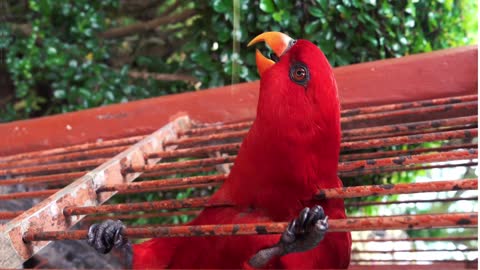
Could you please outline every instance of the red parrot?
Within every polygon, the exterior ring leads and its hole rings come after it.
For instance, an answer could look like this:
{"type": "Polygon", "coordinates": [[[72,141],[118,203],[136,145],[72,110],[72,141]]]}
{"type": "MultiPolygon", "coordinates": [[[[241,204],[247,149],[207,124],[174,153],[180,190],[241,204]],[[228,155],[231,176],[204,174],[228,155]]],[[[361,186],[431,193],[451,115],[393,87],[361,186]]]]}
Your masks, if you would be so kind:
{"type": "MultiPolygon", "coordinates": [[[[341,135],[340,128],[340,112],[337,88],[333,73],[328,61],[320,49],[307,40],[294,40],[280,32],[266,32],[253,39],[249,46],[264,40],[273,52],[271,59],[265,57],[257,49],[256,60],[260,76],[260,91],[256,119],[244,140],[230,174],[222,186],[211,198],[211,202],[230,202],[235,206],[206,208],[189,225],[220,224],[229,224],[290,221],[289,226],[282,235],[255,235],[249,236],[156,238],[133,246],[133,268],[263,268],[318,269],[347,268],[350,261],[351,239],[350,233],[344,232],[326,233],[328,227],[327,218],[340,219],[346,218],[343,199],[333,199],[318,201],[312,198],[320,189],[341,187],[342,183],[337,174],[341,135]]],[[[107,221],[102,224],[91,225],[89,232],[89,243],[101,252],[107,252],[114,246],[130,246],[120,232],[124,226],[118,221],[107,221]]]]}

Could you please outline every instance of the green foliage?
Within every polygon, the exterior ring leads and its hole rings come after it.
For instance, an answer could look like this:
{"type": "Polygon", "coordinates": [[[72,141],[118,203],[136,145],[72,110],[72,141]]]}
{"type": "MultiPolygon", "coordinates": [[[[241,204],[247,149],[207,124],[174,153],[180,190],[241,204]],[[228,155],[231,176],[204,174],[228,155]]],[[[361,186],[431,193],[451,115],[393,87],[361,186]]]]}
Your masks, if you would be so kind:
{"type": "MultiPolygon", "coordinates": [[[[0,28],[3,37],[8,30],[16,39],[10,39],[7,54],[7,67],[15,87],[15,97],[0,109],[0,122],[77,110],[115,103],[190,90],[192,86],[182,82],[163,82],[151,80],[134,80],[127,75],[132,65],[137,69],[158,73],[175,73],[180,71],[196,77],[204,88],[258,79],[252,50],[246,48],[247,41],[263,31],[282,31],[294,37],[309,39],[321,47],[333,66],[343,65],[475,43],[477,39],[477,2],[452,0],[398,1],[318,0],[314,1],[264,0],[212,0],[181,4],[176,10],[194,9],[196,16],[181,23],[172,23],[158,28],[171,34],[163,37],[167,42],[174,39],[183,41],[176,44],[163,43],[166,48],[172,52],[163,58],[133,53],[131,64],[113,68],[118,52],[133,47],[152,32],[115,39],[101,39],[98,34],[114,27],[139,22],[138,16],[121,13],[120,0],[96,1],[80,0],[75,1],[30,0],[25,15],[32,28],[28,35],[18,35],[13,28],[0,28]],[[234,14],[238,15],[238,27],[234,28],[234,14]]],[[[152,14],[159,15],[176,1],[166,1],[152,14]]]]}
{"type": "MultiPolygon", "coordinates": [[[[124,66],[117,70],[108,65],[108,61],[112,58],[111,51],[119,45],[118,41],[103,40],[98,38],[98,34],[112,26],[107,11],[118,9],[118,0],[98,1],[44,1],[30,0],[29,5],[31,12],[29,16],[31,24],[31,34],[26,37],[17,37],[15,42],[9,48],[7,56],[8,69],[15,86],[15,103],[10,103],[4,108],[0,109],[1,116],[0,121],[19,119],[35,116],[67,112],[109,104],[167,94],[176,92],[179,84],[171,84],[169,90],[165,91],[160,90],[162,85],[154,81],[132,81],[127,75],[130,67],[124,66]]],[[[140,60],[144,66],[155,64],[153,60],[140,60]]],[[[183,89],[189,89],[186,85],[180,84],[183,89]]]]}

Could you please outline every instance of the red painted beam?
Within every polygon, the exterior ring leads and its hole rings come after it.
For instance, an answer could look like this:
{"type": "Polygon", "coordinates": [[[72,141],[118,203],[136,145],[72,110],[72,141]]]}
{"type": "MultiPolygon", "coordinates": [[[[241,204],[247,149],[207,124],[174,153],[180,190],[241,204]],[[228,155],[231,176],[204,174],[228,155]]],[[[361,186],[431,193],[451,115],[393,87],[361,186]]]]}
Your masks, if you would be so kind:
{"type": "MultiPolygon", "coordinates": [[[[193,119],[204,122],[231,122],[254,118],[258,96],[258,81],[194,92],[165,96],[126,103],[107,106],[71,113],[9,123],[0,124],[0,133],[3,137],[0,141],[0,156],[95,141],[99,139],[111,139],[142,134],[148,134],[159,128],[180,114],[187,114],[193,119]]],[[[336,68],[334,72],[337,79],[343,109],[358,107],[463,95],[477,94],[477,46],[468,46],[393,59],[377,61],[336,68]]]]}

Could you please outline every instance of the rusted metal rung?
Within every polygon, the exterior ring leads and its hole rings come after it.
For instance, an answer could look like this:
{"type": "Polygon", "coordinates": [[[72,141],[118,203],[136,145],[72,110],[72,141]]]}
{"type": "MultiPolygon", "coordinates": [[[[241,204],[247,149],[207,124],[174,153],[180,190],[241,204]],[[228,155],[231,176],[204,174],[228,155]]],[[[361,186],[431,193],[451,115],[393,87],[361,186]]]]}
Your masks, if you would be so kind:
{"type": "Polygon", "coordinates": [[[382,253],[386,253],[390,254],[395,253],[402,253],[409,252],[407,253],[428,252],[433,252],[431,253],[438,252],[478,252],[478,248],[466,248],[464,249],[457,248],[453,249],[405,249],[377,250],[352,250],[353,253],[372,253],[377,254],[382,253]]]}
{"type": "Polygon", "coordinates": [[[24,153],[13,155],[8,156],[0,157],[0,162],[32,158],[45,156],[62,154],[79,151],[88,150],[100,148],[123,145],[130,145],[139,141],[146,137],[143,135],[141,136],[136,136],[124,138],[109,140],[70,146],[38,151],[24,153]]]}
{"type": "Polygon", "coordinates": [[[191,198],[180,200],[173,199],[171,200],[156,201],[132,203],[126,203],[110,205],[90,206],[79,207],[77,206],[71,206],[63,208],[63,214],[66,216],[80,215],[97,214],[120,213],[124,212],[139,211],[171,210],[175,210],[185,208],[215,207],[220,206],[230,206],[233,205],[225,202],[219,203],[210,203],[209,201],[210,197],[200,197],[198,198],[191,198]]]}
{"type": "MultiPolygon", "coordinates": [[[[399,165],[406,166],[414,164],[429,162],[434,162],[457,159],[467,159],[476,158],[476,152],[474,148],[469,150],[449,152],[441,154],[428,154],[411,156],[368,160],[349,162],[344,162],[339,165],[339,171],[348,172],[354,170],[374,169],[380,171],[387,166],[399,165]]],[[[125,185],[122,187],[118,187],[122,193],[128,193],[140,191],[169,190],[187,188],[186,186],[170,185],[166,182],[154,181],[133,184],[130,188],[125,185]]],[[[163,168],[169,168],[171,167],[182,168],[190,166],[201,166],[197,164],[210,164],[216,162],[224,163],[226,161],[233,161],[234,157],[228,160],[221,158],[211,158],[206,160],[198,160],[182,162],[180,166],[173,166],[169,163],[154,165],[149,165],[145,168],[137,168],[132,171],[140,172],[144,169],[149,170],[157,170],[163,168]]],[[[60,190],[56,189],[54,190],[47,190],[5,194],[0,195],[0,200],[27,198],[46,197],[60,190]]],[[[215,176],[216,181],[203,182],[201,181],[191,181],[192,187],[205,187],[214,182],[223,181],[226,176],[222,176],[220,180],[216,179],[219,176],[215,176]]],[[[108,190],[99,190],[103,192],[108,190]]]]}
{"type": "Polygon", "coordinates": [[[417,241],[436,242],[440,242],[444,241],[446,242],[467,241],[478,241],[478,236],[455,236],[453,237],[422,237],[400,238],[380,238],[358,239],[354,239],[351,241],[356,242],[404,242],[417,241]]]}
{"type": "MultiPolygon", "coordinates": [[[[421,183],[399,184],[395,185],[391,184],[353,187],[337,188],[320,190],[314,198],[320,200],[335,198],[348,198],[385,195],[398,194],[405,194],[425,192],[450,191],[459,190],[469,190],[478,188],[478,183],[477,179],[463,179],[465,180],[440,181],[421,183]]],[[[138,211],[171,210],[185,208],[213,207],[222,206],[231,206],[232,204],[228,202],[216,202],[213,204],[209,201],[210,197],[201,197],[179,200],[168,200],[148,202],[130,203],[117,204],[113,205],[90,206],[80,207],[72,206],[64,208],[63,214],[67,216],[75,215],[102,214],[122,212],[138,211]]]]}
{"type": "Polygon", "coordinates": [[[7,169],[0,170],[0,175],[20,175],[38,173],[46,173],[50,172],[71,170],[75,169],[80,170],[88,168],[92,168],[100,165],[106,162],[111,159],[105,158],[100,158],[98,159],[69,162],[51,164],[34,166],[21,168],[7,169]]]}
{"type": "Polygon", "coordinates": [[[478,105],[478,101],[467,101],[465,102],[457,103],[453,104],[437,105],[426,107],[413,108],[402,110],[390,111],[358,115],[345,117],[341,118],[341,123],[343,124],[355,122],[360,121],[369,121],[379,119],[384,119],[394,117],[409,115],[421,115],[438,112],[442,112],[450,110],[454,111],[464,109],[476,109],[478,105]]]}
{"type": "MultiPolygon", "coordinates": [[[[456,267],[458,267],[458,265],[464,264],[469,265],[467,264],[477,265],[477,261],[461,260],[457,260],[435,259],[410,259],[406,260],[394,259],[353,259],[352,258],[351,263],[370,263],[368,264],[377,263],[400,263],[409,265],[417,263],[427,263],[425,262],[431,263],[436,262],[449,263],[453,263],[457,264],[456,267]]],[[[404,265],[401,266],[410,269],[404,265]]],[[[472,267],[467,267],[470,268],[474,268],[472,267]]],[[[457,269],[459,268],[455,268],[453,269],[457,269]]]]}
{"type": "Polygon", "coordinates": [[[352,109],[342,110],[341,113],[342,117],[353,116],[361,114],[366,114],[373,113],[390,111],[399,110],[404,110],[412,108],[427,107],[437,105],[453,104],[458,103],[478,100],[478,95],[466,95],[464,96],[451,97],[417,101],[391,104],[375,106],[364,107],[352,109]]]}
{"type": "MultiPolygon", "coordinates": [[[[407,156],[403,156],[392,158],[387,158],[366,160],[354,161],[347,161],[339,163],[339,172],[369,169],[375,168],[375,169],[380,171],[389,167],[390,166],[404,166],[432,162],[437,162],[454,160],[475,159],[477,154],[476,149],[470,149],[466,150],[452,151],[447,152],[423,154],[407,156]]],[[[178,169],[194,167],[208,166],[234,162],[236,156],[226,156],[222,157],[206,158],[202,159],[165,163],[134,167],[126,167],[122,170],[124,174],[135,172],[150,172],[162,170],[178,169]]]]}
{"type": "Polygon", "coordinates": [[[113,157],[113,155],[117,154],[124,150],[128,148],[128,146],[114,146],[112,147],[102,148],[98,149],[81,151],[81,152],[66,153],[32,158],[20,160],[16,160],[0,163],[0,169],[8,168],[12,168],[30,165],[37,165],[55,162],[63,162],[70,161],[78,159],[91,159],[102,156],[104,157],[107,156],[113,157]]]}
{"type": "Polygon", "coordinates": [[[45,183],[52,182],[64,182],[69,181],[69,182],[86,174],[89,171],[82,171],[80,172],[63,173],[48,175],[35,176],[23,177],[18,177],[10,179],[1,180],[0,185],[9,185],[20,184],[25,185],[45,183]]]}
{"type": "Polygon", "coordinates": [[[183,136],[197,136],[228,131],[235,131],[248,129],[253,123],[253,121],[245,121],[243,122],[235,123],[220,125],[212,125],[204,127],[194,128],[187,130],[181,134],[178,135],[183,136]]]}
{"type": "Polygon", "coordinates": [[[19,215],[23,213],[25,211],[4,211],[0,212],[0,220],[7,220],[12,219],[19,215]]]}
{"type": "Polygon", "coordinates": [[[411,165],[428,163],[437,162],[443,162],[457,160],[462,160],[477,159],[477,149],[472,148],[467,150],[460,150],[436,153],[430,153],[414,155],[410,155],[394,157],[375,159],[364,160],[354,161],[347,161],[339,163],[338,169],[340,172],[360,170],[369,169],[375,169],[380,172],[383,168],[387,168],[393,166],[398,166],[407,167],[411,165]]]}
{"type": "Polygon", "coordinates": [[[89,216],[84,219],[85,222],[99,221],[108,219],[119,220],[135,219],[144,218],[170,217],[174,216],[189,215],[197,215],[202,211],[198,210],[188,210],[186,211],[178,211],[166,212],[144,213],[133,214],[113,215],[99,215],[89,216]]]}
{"type": "Polygon", "coordinates": [[[377,174],[384,174],[394,172],[404,172],[409,171],[426,170],[442,168],[464,167],[468,167],[477,166],[479,162],[473,161],[468,161],[466,162],[458,162],[445,164],[425,165],[412,166],[404,168],[402,166],[383,168],[380,171],[376,168],[368,169],[357,171],[351,171],[339,172],[339,177],[350,177],[366,175],[377,174]]]}
{"type": "Polygon", "coordinates": [[[421,131],[425,132],[435,130],[439,131],[446,128],[456,127],[458,130],[461,127],[477,125],[478,119],[478,115],[469,116],[454,118],[440,119],[425,121],[405,123],[401,123],[393,125],[389,125],[366,128],[349,129],[342,131],[342,139],[347,141],[371,139],[374,136],[393,136],[399,136],[421,131]]]}
{"type": "Polygon", "coordinates": [[[472,129],[468,129],[452,131],[439,132],[405,136],[401,136],[385,138],[375,139],[371,139],[363,141],[357,141],[345,142],[341,143],[341,151],[348,151],[364,149],[368,149],[384,147],[397,145],[412,144],[445,140],[459,139],[462,138],[471,139],[478,136],[478,131],[477,127],[472,129]]]}
{"type": "Polygon", "coordinates": [[[199,155],[204,155],[213,153],[218,152],[237,152],[240,148],[241,143],[229,143],[227,144],[223,144],[211,146],[199,146],[191,148],[181,149],[171,151],[167,151],[154,153],[149,153],[146,158],[168,158],[191,157],[195,157],[199,155]]]}
{"type": "Polygon", "coordinates": [[[181,174],[188,174],[207,173],[216,171],[216,168],[213,166],[206,166],[204,167],[182,168],[176,169],[178,168],[172,168],[174,169],[156,171],[148,172],[144,172],[141,176],[141,178],[145,178],[160,177],[181,174]]]}
{"type": "Polygon", "coordinates": [[[59,189],[46,189],[48,190],[28,191],[24,192],[20,192],[4,194],[0,194],[0,201],[7,200],[21,199],[34,198],[47,197],[61,190],[59,189]]]}
{"type": "Polygon", "coordinates": [[[416,183],[411,183],[389,184],[365,186],[344,187],[342,188],[324,189],[319,191],[316,196],[317,199],[346,198],[373,196],[399,194],[404,194],[428,192],[450,191],[478,189],[478,180],[474,178],[469,179],[442,181],[416,183]]]}
{"type": "MultiPolygon", "coordinates": [[[[368,217],[352,219],[333,219],[329,220],[329,232],[348,231],[375,230],[400,229],[416,229],[433,228],[454,227],[459,225],[470,226],[476,226],[478,222],[478,213],[455,213],[453,214],[411,215],[391,217],[382,217],[374,218],[368,217]]],[[[125,236],[133,238],[172,237],[219,236],[244,235],[282,234],[288,225],[286,222],[279,222],[277,223],[230,224],[224,224],[185,226],[159,227],[139,228],[128,228],[123,231],[125,236]]],[[[26,232],[23,237],[24,241],[34,241],[79,239],[86,239],[87,234],[87,230],[78,230],[76,231],[55,231],[33,232],[26,232]]]]}
{"type": "Polygon", "coordinates": [[[216,134],[207,135],[195,137],[186,137],[168,141],[164,144],[167,146],[173,145],[177,145],[179,149],[180,148],[183,148],[195,146],[199,144],[213,141],[217,141],[232,139],[242,139],[247,133],[247,131],[235,131],[231,132],[228,132],[216,134]]]}
{"type": "Polygon", "coordinates": [[[192,185],[203,184],[214,184],[223,182],[227,177],[227,175],[211,175],[207,176],[198,176],[181,178],[169,179],[155,180],[138,182],[134,183],[124,184],[120,184],[100,187],[96,192],[119,191],[119,192],[126,191],[134,191],[139,192],[155,190],[155,191],[164,190],[161,188],[176,186],[184,186],[184,188],[191,187],[192,185]]]}
{"type": "Polygon", "coordinates": [[[401,150],[380,151],[374,152],[364,153],[344,154],[340,156],[340,161],[347,161],[367,159],[381,158],[395,156],[400,156],[431,152],[442,152],[450,150],[459,149],[464,149],[477,148],[478,144],[456,144],[452,145],[448,145],[439,147],[429,148],[421,148],[401,150]]]}
{"type": "Polygon", "coordinates": [[[423,200],[407,200],[397,201],[399,200],[391,201],[370,201],[354,202],[350,202],[345,204],[345,207],[359,207],[377,205],[389,205],[393,204],[424,203],[434,203],[438,202],[441,203],[445,203],[461,201],[474,201],[478,200],[478,197],[455,197],[453,198],[447,198],[423,200]]]}
{"type": "Polygon", "coordinates": [[[176,169],[194,167],[199,167],[212,165],[216,165],[226,163],[231,163],[235,161],[236,156],[226,156],[224,157],[218,157],[201,159],[175,162],[155,164],[156,165],[150,165],[131,167],[126,167],[122,170],[124,174],[135,172],[149,172],[163,170],[176,169]]]}

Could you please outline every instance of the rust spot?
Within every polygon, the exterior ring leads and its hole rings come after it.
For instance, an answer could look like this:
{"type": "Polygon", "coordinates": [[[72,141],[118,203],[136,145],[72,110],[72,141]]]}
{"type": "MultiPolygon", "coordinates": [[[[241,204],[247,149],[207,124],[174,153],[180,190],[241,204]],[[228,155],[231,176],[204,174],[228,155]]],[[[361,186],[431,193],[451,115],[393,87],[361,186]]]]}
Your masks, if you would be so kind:
{"type": "Polygon", "coordinates": [[[386,190],[392,189],[396,186],[393,184],[384,184],[380,185],[381,187],[382,188],[386,190]]]}
{"type": "Polygon", "coordinates": [[[366,163],[369,165],[375,165],[376,163],[377,162],[373,159],[370,159],[366,160],[366,163]]]}
{"type": "Polygon", "coordinates": [[[234,235],[240,230],[240,226],[237,224],[236,224],[233,226],[232,233],[234,235]]]}
{"type": "Polygon", "coordinates": [[[204,232],[200,229],[199,229],[195,226],[191,226],[193,227],[189,227],[190,232],[194,235],[197,236],[203,236],[204,234],[204,232]]]}
{"type": "Polygon", "coordinates": [[[258,234],[268,234],[268,231],[266,227],[264,226],[257,226],[256,225],[255,230],[258,234]]]}
{"type": "Polygon", "coordinates": [[[435,128],[437,128],[441,126],[441,121],[435,120],[433,122],[432,120],[431,126],[435,128]]]}
{"type": "Polygon", "coordinates": [[[393,161],[393,163],[400,165],[402,165],[406,160],[406,158],[404,157],[400,157],[396,159],[391,160],[393,161]]]}
{"type": "Polygon", "coordinates": [[[452,189],[453,190],[462,190],[462,188],[458,185],[457,184],[453,186],[452,189]]]}
{"type": "Polygon", "coordinates": [[[472,223],[471,220],[464,218],[460,219],[455,223],[458,225],[468,225],[472,223]]]}

